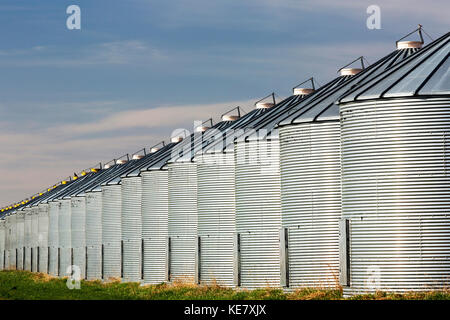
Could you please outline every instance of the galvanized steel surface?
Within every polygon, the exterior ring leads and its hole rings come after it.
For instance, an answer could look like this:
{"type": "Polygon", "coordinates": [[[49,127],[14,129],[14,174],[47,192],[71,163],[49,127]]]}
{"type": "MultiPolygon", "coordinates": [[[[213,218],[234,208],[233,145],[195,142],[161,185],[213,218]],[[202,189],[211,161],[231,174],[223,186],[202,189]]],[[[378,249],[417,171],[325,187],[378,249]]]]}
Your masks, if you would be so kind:
{"type": "Polygon", "coordinates": [[[450,177],[447,172],[449,164],[450,99],[431,99],[401,99],[341,105],[342,122],[342,210],[344,219],[350,219],[350,276],[351,291],[370,291],[374,289],[399,290],[421,290],[448,287],[450,270],[450,190],[450,177]]]}
{"type": "Polygon", "coordinates": [[[122,187],[121,191],[122,195],[122,228],[123,250],[123,280],[126,282],[137,282],[141,280],[141,253],[142,231],[141,205],[142,191],[141,177],[131,177],[122,179],[122,187]]]}
{"type": "Polygon", "coordinates": [[[49,202],[49,223],[48,227],[49,231],[48,235],[49,257],[49,267],[48,273],[53,276],[58,276],[58,258],[59,236],[59,202],[49,202]]]}
{"type": "Polygon", "coordinates": [[[198,234],[201,240],[200,269],[200,279],[202,283],[216,283],[226,286],[233,286],[237,285],[236,276],[236,268],[234,240],[234,235],[236,231],[235,206],[235,174],[234,153],[218,153],[216,154],[205,154],[198,157],[197,162],[198,196],[198,234]]]}
{"type": "Polygon", "coordinates": [[[168,175],[169,201],[168,230],[171,241],[170,266],[171,276],[171,281],[197,282],[197,263],[196,259],[197,249],[197,227],[198,223],[197,206],[197,172],[196,163],[172,163],[168,165],[168,175]]]}
{"type": "Polygon", "coordinates": [[[59,241],[58,245],[59,249],[59,276],[62,277],[67,276],[67,271],[69,266],[71,266],[72,259],[71,244],[71,203],[70,199],[65,199],[57,201],[59,205],[59,213],[58,224],[59,234],[58,232],[59,241]]]}
{"type": "Polygon", "coordinates": [[[235,144],[235,160],[236,174],[235,178],[236,194],[236,230],[241,236],[241,252],[240,256],[241,274],[241,283],[243,287],[251,288],[281,285],[280,237],[281,221],[280,177],[279,164],[279,145],[278,140],[259,140],[235,144]]]}
{"type": "Polygon", "coordinates": [[[341,217],[340,144],[340,124],[337,120],[326,122],[316,122],[280,127],[280,155],[282,222],[284,228],[288,228],[289,283],[291,288],[302,287],[334,287],[338,285],[339,271],[339,221],[341,217]]]}
{"type": "Polygon", "coordinates": [[[86,196],[77,196],[71,198],[71,231],[72,251],[73,259],[72,264],[80,269],[80,275],[83,280],[85,278],[86,262],[86,196]]]}
{"type": "Polygon", "coordinates": [[[157,284],[163,282],[168,281],[168,195],[168,171],[159,170],[153,171],[142,172],[142,236],[144,240],[144,283],[149,284],[157,284]]]}
{"type": "Polygon", "coordinates": [[[121,185],[111,185],[102,187],[102,241],[104,248],[103,266],[104,266],[104,280],[115,279],[119,279],[121,276],[121,242],[122,238],[121,233],[121,185]]]}
{"type": "Polygon", "coordinates": [[[38,207],[32,207],[31,212],[31,271],[33,272],[37,272],[38,270],[38,219],[39,211],[38,207]]]}
{"type": "Polygon", "coordinates": [[[17,258],[18,262],[17,269],[20,270],[24,270],[24,253],[25,255],[24,248],[25,244],[24,223],[24,218],[25,212],[22,210],[16,213],[17,235],[17,258]]]}
{"type": "Polygon", "coordinates": [[[24,263],[24,270],[31,271],[31,262],[32,232],[32,221],[31,223],[32,217],[31,208],[24,208],[24,247],[25,247],[24,251],[24,255],[23,259],[24,263]]]}
{"type": "Polygon", "coordinates": [[[87,268],[87,279],[91,280],[102,279],[102,192],[86,192],[86,236],[87,258],[86,264],[87,268]]]}
{"type": "Polygon", "coordinates": [[[38,237],[39,255],[38,266],[39,272],[48,273],[48,255],[49,251],[48,238],[49,234],[48,230],[49,224],[49,205],[42,203],[38,205],[39,212],[38,227],[38,237]]]}
{"type": "Polygon", "coordinates": [[[0,219],[0,270],[4,270],[5,268],[5,263],[6,243],[5,239],[6,235],[5,228],[5,223],[6,223],[5,219],[0,219]]]}

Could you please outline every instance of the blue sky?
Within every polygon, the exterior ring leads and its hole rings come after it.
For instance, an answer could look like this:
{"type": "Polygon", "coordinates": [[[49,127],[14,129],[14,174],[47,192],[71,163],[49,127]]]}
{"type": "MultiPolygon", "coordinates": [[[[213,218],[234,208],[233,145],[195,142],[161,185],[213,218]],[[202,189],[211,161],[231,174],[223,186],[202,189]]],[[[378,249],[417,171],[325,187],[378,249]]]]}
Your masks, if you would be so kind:
{"type": "Polygon", "coordinates": [[[338,68],[363,54],[371,63],[394,49],[395,41],[420,24],[435,38],[449,31],[448,14],[450,7],[449,1],[413,1],[285,0],[196,0],[192,1],[116,0],[1,0],[0,6],[0,145],[2,152],[0,160],[0,206],[22,199],[83,168],[167,139],[175,128],[192,129],[192,121],[215,117],[238,104],[250,111],[255,100],[273,91],[282,97],[289,95],[292,86],[313,75],[322,84],[334,78],[338,68]],[[67,30],[66,25],[66,8],[73,3],[81,7],[81,30],[67,30]],[[366,29],[366,8],[372,4],[380,5],[382,30],[366,29]]]}

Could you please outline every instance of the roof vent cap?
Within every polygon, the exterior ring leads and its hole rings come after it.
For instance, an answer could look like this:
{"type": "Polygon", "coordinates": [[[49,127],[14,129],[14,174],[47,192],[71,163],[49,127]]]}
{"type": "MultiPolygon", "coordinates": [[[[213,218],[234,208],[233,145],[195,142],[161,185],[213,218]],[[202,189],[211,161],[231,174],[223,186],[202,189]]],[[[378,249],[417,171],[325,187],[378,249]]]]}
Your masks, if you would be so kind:
{"type": "Polygon", "coordinates": [[[355,75],[362,71],[364,69],[358,68],[344,68],[340,70],[340,75],[343,76],[348,76],[355,75]]]}
{"type": "Polygon", "coordinates": [[[154,153],[158,151],[160,149],[157,147],[153,147],[150,149],[150,153],[154,153]]]}
{"type": "Polygon", "coordinates": [[[222,117],[222,121],[235,121],[239,119],[239,116],[237,115],[223,115],[222,117]]]}
{"type": "Polygon", "coordinates": [[[405,49],[414,48],[418,48],[418,49],[422,48],[423,44],[421,41],[400,41],[398,42],[397,43],[397,48],[398,50],[405,49]]]}
{"type": "Polygon", "coordinates": [[[172,137],[171,140],[172,143],[177,143],[182,141],[183,139],[183,137],[181,136],[174,136],[176,137],[172,137]]]}
{"type": "Polygon", "coordinates": [[[116,164],[124,164],[128,161],[124,159],[120,159],[116,161],[116,164]]]}
{"type": "Polygon", "coordinates": [[[211,128],[207,126],[200,126],[196,128],[195,131],[198,132],[204,132],[208,130],[209,129],[211,128]]]}
{"type": "Polygon", "coordinates": [[[132,159],[134,160],[138,160],[143,158],[144,156],[140,154],[137,154],[133,155],[132,159]]]}
{"type": "Polygon", "coordinates": [[[296,95],[308,95],[314,92],[316,90],[309,88],[294,88],[293,90],[293,94],[296,95]]]}
{"type": "Polygon", "coordinates": [[[265,109],[272,108],[274,105],[274,103],[268,102],[259,102],[257,103],[256,104],[256,108],[259,109],[265,109]]]}

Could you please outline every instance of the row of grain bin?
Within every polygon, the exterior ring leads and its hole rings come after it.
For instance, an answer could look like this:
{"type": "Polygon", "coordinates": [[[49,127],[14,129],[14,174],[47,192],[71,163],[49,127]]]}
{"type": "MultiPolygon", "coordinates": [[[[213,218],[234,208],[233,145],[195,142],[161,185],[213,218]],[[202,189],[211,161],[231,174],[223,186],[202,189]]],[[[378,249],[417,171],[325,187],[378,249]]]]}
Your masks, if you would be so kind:
{"type": "Polygon", "coordinates": [[[366,68],[344,68],[340,70],[341,75],[327,85],[327,89],[318,92],[297,106],[295,111],[279,123],[280,137],[280,156],[282,223],[286,240],[286,270],[289,286],[293,288],[302,287],[336,287],[339,283],[339,223],[341,216],[341,171],[339,107],[334,103],[339,97],[351,88],[367,81],[388,69],[393,65],[417,51],[420,44],[415,42],[406,46],[400,42],[398,49],[366,68]]]}
{"type": "Polygon", "coordinates": [[[149,283],[183,281],[250,288],[267,287],[336,287],[339,279],[348,294],[378,290],[396,291],[438,289],[448,285],[450,241],[447,165],[447,149],[449,93],[449,34],[421,49],[422,42],[399,42],[396,50],[368,67],[340,69],[341,75],[320,88],[294,87],[294,94],[278,103],[265,100],[257,102],[255,110],[241,117],[225,115],[222,122],[210,126],[202,125],[186,138],[178,137],[170,144],[143,154],[136,154],[57,186],[41,197],[11,211],[0,222],[0,247],[2,267],[48,272],[63,277],[72,265],[79,266],[82,277],[107,280],[112,278],[149,283]]]}

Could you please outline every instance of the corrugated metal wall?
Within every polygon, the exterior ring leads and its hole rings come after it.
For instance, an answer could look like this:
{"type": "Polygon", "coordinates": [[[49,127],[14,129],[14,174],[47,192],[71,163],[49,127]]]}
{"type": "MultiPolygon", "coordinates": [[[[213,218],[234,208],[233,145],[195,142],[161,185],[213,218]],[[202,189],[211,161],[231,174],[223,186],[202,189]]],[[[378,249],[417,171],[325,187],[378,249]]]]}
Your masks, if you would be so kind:
{"type": "Polygon", "coordinates": [[[102,241],[104,248],[104,257],[103,261],[104,265],[104,279],[107,280],[121,278],[122,261],[121,260],[121,243],[122,239],[121,232],[122,234],[121,221],[121,185],[111,185],[102,187],[102,241]]]}
{"type": "Polygon", "coordinates": [[[58,268],[58,263],[59,233],[59,203],[55,201],[49,203],[49,236],[48,240],[49,252],[50,257],[49,258],[49,274],[53,276],[57,276],[59,271],[58,268]]]}
{"type": "Polygon", "coordinates": [[[38,217],[39,211],[38,207],[32,207],[31,212],[31,249],[32,247],[31,254],[32,252],[31,259],[31,271],[33,272],[37,272],[38,270],[38,217]]]}
{"type": "Polygon", "coordinates": [[[163,282],[168,281],[168,195],[168,171],[157,170],[157,171],[142,172],[142,234],[144,241],[144,283],[149,284],[157,284],[163,282]]]}
{"type": "Polygon", "coordinates": [[[122,228],[123,250],[123,280],[127,282],[137,282],[141,280],[141,253],[142,231],[141,205],[142,195],[142,185],[140,177],[131,177],[122,179],[122,228]]]}
{"type": "Polygon", "coordinates": [[[31,266],[32,260],[31,262],[32,257],[31,253],[32,241],[32,221],[31,223],[32,217],[31,208],[25,208],[24,211],[24,244],[25,248],[24,253],[24,270],[31,271],[31,266]]]}
{"type": "Polygon", "coordinates": [[[300,287],[334,287],[339,285],[339,221],[341,217],[340,146],[340,121],[329,121],[331,122],[297,124],[280,128],[280,159],[281,181],[282,216],[283,227],[288,228],[289,286],[293,288],[300,287]]]}
{"type": "Polygon", "coordinates": [[[71,239],[72,243],[73,265],[78,267],[80,270],[80,275],[83,280],[85,278],[86,262],[86,196],[76,196],[71,198],[71,239]]]}
{"type": "Polygon", "coordinates": [[[281,285],[280,239],[281,219],[281,212],[279,158],[279,141],[263,141],[239,142],[235,146],[235,158],[236,174],[235,178],[236,192],[236,228],[241,238],[240,258],[241,278],[242,287],[252,288],[272,286],[277,287],[281,285]]]}
{"type": "Polygon", "coordinates": [[[16,213],[17,233],[17,258],[18,262],[17,269],[20,270],[24,270],[24,255],[25,237],[24,222],[24,218],[25,212],[24,211],[20,211],[16,213]]]}
{"type": "Polygon", "coordinates": [[[39,210],[38,231],[39,259],[38,263],[40,272],[48,273],[49,255],[48,257],[49,251],[49,246],[48,241],[49,233],[48,229],[49,225],[49,204],[39,204],[38,206],[39,210]]]}
{"type": "Polygon", "coordinates": [[[4,270],[5,268],[5,264],[6,242],[5,236],[6,238],[5,225],[6,221],[4,219],[0,219],[0,270],[4,270]]]}
{"type": "Polygon", "coordinates": [[[13,248],[15,246],[14,241],[15,243],[14,237],[15,239],[15,217],[13,216],[7,216],[6,219],[6,249],[7,251],[5,257],[6,262],[5,260],[6,269],[15,269],[16,265],[15,260],[15,249],[14,251],[13,248]]]}
{"type": "Polygon", "coordinates": [[[168,219],[169,231],[168,229],[171,245],[171,250],[169,259],[170,263],[170,281],[176,281],[189,282],[193,283],[198,281],[197,276],[197,263],[196,259],[197,251],[197,227],[198,223],[197,208],[197,171],[196,164],[192,163],[173,163],[168,165],[169,189],[169,214],[168,219]]]}
{"type": "Polygon", "coordinates": [[[237,286],[237,271],[235,258],[234,235],[236,231],[235,208],[235,174],[234,153],[220,154],[206,154],[199,156],[197,161],[198,189],[198,234],[201,240],[200,261],[200,279],[202,283],[217,283],[224,286],[237,286]]]}
{"type": "Polygon", "coordinates": [[[102,196],[101,192],[86,192],[86,237],[87,257],[86,266],[87,268],[86,273],[87,279],[91,280],[102,279],[102,196]]]}
{"type": "Polygon", "coordinates": [[[70,199],[65,199],[61,200],[58,200],[59,206],[59,214],[58,223],[59,235],[58,233],[59,241],[59,276],[62,277],[68,276],[67,271],[69,266],[71,266],[72,259],[71,254],[71,203],[70,199]]]}
{"type": "Polygon", "coordinates": [[[448,287],[450,270],[450,177],[448,173],[450,157],[450,115],[449,111],[450,101],[446,99],[397,99],[390,101],[364,102],[341,105],[342,131],[342,210],[344,219],[350,219],[349,236],[350,246],[348,272],[351,291],[370,291],[387,289],[396,291],[411,290],[425,290],[448,287]]]}

